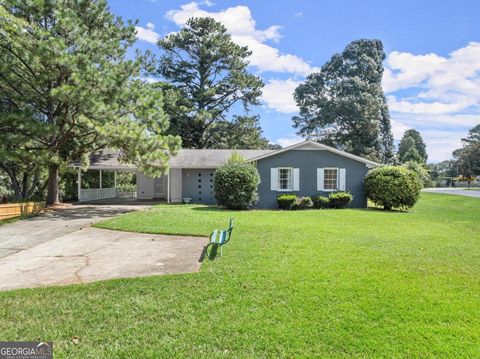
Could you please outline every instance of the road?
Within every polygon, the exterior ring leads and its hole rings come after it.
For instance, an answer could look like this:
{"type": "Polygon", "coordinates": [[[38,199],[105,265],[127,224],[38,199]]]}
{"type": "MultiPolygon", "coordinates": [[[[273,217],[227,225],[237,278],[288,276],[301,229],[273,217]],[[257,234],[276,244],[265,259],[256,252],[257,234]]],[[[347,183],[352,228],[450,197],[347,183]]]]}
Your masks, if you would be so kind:
{"type": "Polygon", "coordinates": [[[459,188],[426,188],[422,190],[425,192],[438,193],[456,195],[475,197],[480,198],[480,188],[471,189],[459,188]]]}

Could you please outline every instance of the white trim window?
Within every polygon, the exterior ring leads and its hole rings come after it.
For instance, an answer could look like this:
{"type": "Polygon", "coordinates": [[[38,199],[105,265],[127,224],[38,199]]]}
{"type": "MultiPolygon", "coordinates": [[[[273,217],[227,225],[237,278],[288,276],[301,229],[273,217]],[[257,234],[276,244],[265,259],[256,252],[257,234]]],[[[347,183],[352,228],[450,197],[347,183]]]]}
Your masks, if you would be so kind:
{"type": "Polygon", "coordinates": [[[330,192],[339,191],[346,191],[346,168],[317,168],[317,190],[320,191],[330,192]]]}
{"type": "Polygon", "coordinates": [[[292,191],[293,187],[292,185],[293,183],[293,169],[291,168],[278,168],[278,190],[281,191],[292,191]]]}
{"type": "Polygon", "coordinates": [[[326,191],[336,191],[338,188],[338,168],[324,168],[324,180],[323,189],[326,191]]]}
{"type": "Polygon", "coordinates": [[[271,169],[271,178],[270,176],[271,184],[271,190],[274,191],[284,192],[293,191],[300,191],[300,168],[284,167],[276,167],[271,169]]]}

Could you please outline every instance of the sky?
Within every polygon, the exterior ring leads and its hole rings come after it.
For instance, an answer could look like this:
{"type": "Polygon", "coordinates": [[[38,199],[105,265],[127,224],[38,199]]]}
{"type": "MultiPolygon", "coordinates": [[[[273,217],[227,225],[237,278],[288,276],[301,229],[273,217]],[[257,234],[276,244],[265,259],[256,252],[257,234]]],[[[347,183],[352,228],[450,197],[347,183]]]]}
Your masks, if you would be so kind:
{"type": "Polygon", "coordinates": [[[292,96],[293,91],[310,73],[315,72],[336,53],[341,52],[352,41],[363,38],[380,39],[384,45],[385,53],[383,87],[388,100],[394,137],[398,141],[406,129],[415,128],[421,133],[426,143],[430,163],[449,159],[453,150],[461,146],[461,140],[473,126],[480,123],[480,24],[478,20],[480,0],[445,1],[419,0],[412,1],[376,0],[333,0],[329,1],[313,0],[306,1],[258,0],[233,1],[109,0],[111,11],[125,19],[138,20],[136,48],[160,53],[155,44],[158,39],[179,30],[189,17],[210,16],[223,23],[235,42],[252,50],[249,70],[264,80],[262,104],[251,111],[260,115],[264,136],[274,143],[286,146],[300,141],[290,119],[298,112],[292,96]]]}

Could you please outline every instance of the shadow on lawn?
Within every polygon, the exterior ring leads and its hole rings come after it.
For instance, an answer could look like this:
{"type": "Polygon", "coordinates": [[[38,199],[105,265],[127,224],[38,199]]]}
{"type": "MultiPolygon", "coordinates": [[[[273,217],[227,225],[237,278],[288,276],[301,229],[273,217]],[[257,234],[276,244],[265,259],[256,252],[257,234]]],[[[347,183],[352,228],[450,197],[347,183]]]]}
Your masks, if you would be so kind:
{"type": "Polygon", "coordinates": [[[230,211],[230,210],[217,206],[211,205],[213,206],[196,206],[192,208],[191,209],[191,210],[196,211],[216,212],[225,212],[230,211]]]}
{"type": "Polygon", "coordinates": [[[217,243],[210,243],[204,247],[201,254],[201,255],[199,259],[199,262],[203,262],[206,256],[209,260],[215,260],[218,254],[218,250],[219,246],[217,243]]]}
{"type": "Polygon", "coordinates": [[[369,206],[369,207],[361,209],[358,210],[367,211],[372,211],[384,213],[386,214],[391,213],[396,214],[400,213],[404,213],[406,214],[411,213],[411,210],[394,209],[386,210],[382,208],[373,206],[369,206]]]}

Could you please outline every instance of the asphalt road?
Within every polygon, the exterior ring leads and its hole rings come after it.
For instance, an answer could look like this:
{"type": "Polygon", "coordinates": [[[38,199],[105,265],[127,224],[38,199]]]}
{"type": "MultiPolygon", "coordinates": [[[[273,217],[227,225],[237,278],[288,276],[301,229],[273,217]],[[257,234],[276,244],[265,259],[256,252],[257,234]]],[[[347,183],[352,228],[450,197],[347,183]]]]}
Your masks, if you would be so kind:
{"type": "Polygon", "coordinates": [[[480,198],[480,188],[471,189],[459,188],[426,188],[422,191],[426,192],[437,193],[456,195],[475,197],[480,198]]]}

